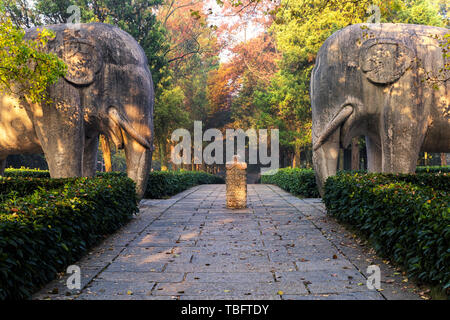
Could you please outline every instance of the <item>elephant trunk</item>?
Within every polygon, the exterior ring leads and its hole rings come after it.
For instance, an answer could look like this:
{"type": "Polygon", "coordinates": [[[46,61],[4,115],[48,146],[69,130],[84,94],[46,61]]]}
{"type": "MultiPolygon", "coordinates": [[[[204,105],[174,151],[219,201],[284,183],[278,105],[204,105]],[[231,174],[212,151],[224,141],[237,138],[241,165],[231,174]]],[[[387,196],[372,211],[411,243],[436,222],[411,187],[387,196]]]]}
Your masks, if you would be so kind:
{"type": "Polygon", "coordinates": [[[119,113],[119,111],[114,107],[110,107],[108,111],[108,114],[110,118],[111,119],[115,122],[128,134],[141,145],[148,149],[152,148],[151,142],[142,135],[137,132],[130,123],[128,119],[119,113]]]}
{"type": "Polygon", "coordinates": [[[144,197],[147,185],[148,178],[151,167],[152,153],[152,149],[146,148],[139,143],[135,140],[126,135],[125,135],[124,139],[125,141],[124,145],[126,158],[127,169],[127,173],[128,177],[135,181],[136,185],[136,191],[138,199],[142,199],[144,197]]]}
{"type": "Polygon", "coordinates": [[[346,104],[340,111],[329,124],[328,124],[323,132],[315,143],[314,142],[313,150],[317,150],[337,129],[341,127],[341,126],[348,118],[353,112],[353,108],[350,104],[346,104]]]}
{"type": "Polygon", "coordinates": [[[336,174],[340,143],[340,128],[338,128],[329,136],[327,140],[318,147],[313,150],[313,161],[315,172],[316,177],[316,181],[320,195],[323,197],[324,193],[324,186],[325,182],[328,177],[336,174]]]}
{"type": "Polygon", "coordinates": [[[350,103],[346,103],[330,122],[324,126],[320,125],[320,120],[313,127],[313,137],[317,137],[313,144],[313,163],[315,170],[318,189],[321,196],[324,196],[324,186],[325,182],[328,177],[336,174],[340,144],[340,135],[342,126],[345,122],[352,114],[354,110],[354,106],[350,103]]]}
{"type": "Polygon", "coordinates": [[[137,123],[132,124],[128,117],[123,116],[115,107],[110,107],[108,113],[110,119],[120,126],[125,151],[128,177],[132,179],[136,184],[136,192],[139,200],[143,198],[146,190],[148,177],[151,167],[152,153],[153,149],[152,144],[152,139],[148,137],[152,130],[150,127],[137,123]],[[141,133],[144,129],[145,133],[141,133]]]}

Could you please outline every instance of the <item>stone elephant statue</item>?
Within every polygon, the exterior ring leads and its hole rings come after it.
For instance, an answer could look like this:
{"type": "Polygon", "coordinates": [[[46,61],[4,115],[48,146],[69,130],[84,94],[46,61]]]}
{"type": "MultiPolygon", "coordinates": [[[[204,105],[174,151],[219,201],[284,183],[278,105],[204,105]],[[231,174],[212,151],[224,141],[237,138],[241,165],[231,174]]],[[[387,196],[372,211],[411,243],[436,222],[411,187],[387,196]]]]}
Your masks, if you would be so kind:
{"type": "Polygon", "coordinates": [[[415,171],[419,151],[438,152],[450,152],[450,111],[449,106],[450,72],[444,68],[443,44],[442,38],[450,33],[448,29],[428,26],[401,24],[360,24],[347,27],[335,33],[325,41],[318,54],[311,78],[313,161],[319,190],[323,195],[323,185],[327,177],[336,174],[339,146],[348,146],[354,136],[365,136],[368,156],[368,171],[375,172],[411,173],[415,171]]]}
{"type": "MultiPolygon", "coordinates": [[[[55,36],[48,44],[48,50],[57,54],[68,65],[68,71],[65,77],[48,88],[49,101],[39,104],[33,104],[20,101],[15,97],[7,95],[0,96],[0,160],[4,161],[9,154],[44,153],[49,166],[51,176],[55,178],[89,176],[95,175],[96,170],[99,135],[103,135],[113,142],[117,148],[125,148],[128,176],[136,182],[137,194],[141,198],[145,191],[148,174],[150,170],[153,148],[153,119],[154,91],[152,78],[145,53],[138,43],[128,33],[110,25],[100,23],[82,24],[75,30],[73,25],[60,24],[45,27],[54,31],[55,36]]],[[[31,29],[26,32],[26,38],[34,38],[37,34],[37,29],[31,29]]]]}

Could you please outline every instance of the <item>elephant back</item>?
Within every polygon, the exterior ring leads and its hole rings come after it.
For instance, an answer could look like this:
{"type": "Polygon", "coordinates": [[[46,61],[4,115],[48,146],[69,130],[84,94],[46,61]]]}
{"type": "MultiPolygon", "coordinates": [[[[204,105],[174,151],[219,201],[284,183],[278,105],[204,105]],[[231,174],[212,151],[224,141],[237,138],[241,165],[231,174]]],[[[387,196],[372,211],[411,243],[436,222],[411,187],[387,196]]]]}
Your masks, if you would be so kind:
{"type": "MultiPolygon", "coordinates": [[[[100,72],[106,63],[119,66],[134,65],[141,66],[145,68],[148,64],[146,56],[142,48],[133,37],[124,31],[114,26],[102,23],[90,23],[88,24],[62,24],[45,26],[45,28],[52,30],[55,35],[47,44],[49,52],[53,52],[64,61],[68,68],[65,79],[73,84],[85,86],[89,85],[94,81],[96,74],[100,72]]],[[[38,34],[38,28],[28,29],[25,36],[28,38],[35,38],[38,34]]]]}
{"type": "Polygon", "coordinates": [[[354,68],[358,69],[366,79],[375,84],[382,85],[392,84],[400,79],[408,70],[412,70],[424,79],[431,79],[435,81],[448,81],[450,77],[450,72],[445,66],[449,63],[448,58],[443,53],[445,49],[449,30],[445,28],[410,24],[387,24],[358,24],[350,26],[336,32],[327,39],[319,51],[317,60],[325,67],[330,68],[334,66],[342,70],[342,74],[354,68]]]}
{"type": "Polygon", "coordinates": [[[365,77],[370,81],[374,83],[383,85],[393,83],[397,81],[404,75],[407,70],[411,70],[423,80],[429,80],[443,82],[447,81],[450,77],[450,71],[444,67],[449,62],[444,53],[446,45],[446,36],[450,32],[445,28],[407,24],[373,24],[371,25],[359,25],[363,30],[363,39],[360,44],[359,65],[365,77]]]}

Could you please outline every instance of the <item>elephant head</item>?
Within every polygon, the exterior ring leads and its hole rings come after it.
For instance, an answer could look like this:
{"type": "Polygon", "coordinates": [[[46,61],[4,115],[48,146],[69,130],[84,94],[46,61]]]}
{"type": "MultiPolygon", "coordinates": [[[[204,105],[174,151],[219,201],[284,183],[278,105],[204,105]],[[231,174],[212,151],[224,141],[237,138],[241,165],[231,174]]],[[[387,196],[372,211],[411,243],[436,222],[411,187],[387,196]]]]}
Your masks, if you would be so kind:
{"type": "MultiPolygon", "coordinates": [[[[42,111],[40,119],[34,118],[38,121],[37,131],[45,142],[42,146],[49,164],[51,175],[55,177],[74,176],[91,176],[95,174],[99,135],[103,135],[115,143],[118,148],[125,149],[128,176],[136,182],[137,194],[141,198],[145,191],[150,168],[153,148],[153,120],[154,88],[145,53],[138,43],[127,33],[106,23],[80,24],[78,30],[69,25],[54,25],[45,27],[54,30],[55,36],[48,44],[48,50],[59,56],[66,64],[68,68],[67,74],[55,85],[48,88],[53,105],[42,111]],[[81,154],[81,172],[72,169],[80,161],[79,154],[81,154]],[[73,136],[82,135],[78,140],[64,139],[67,135],[73,136]],[[60,135],[58,143],[51,142],[56,133],[60,135]],[[60,152],[60,158],[56,158],[51,155],[60,152]],[[64,145],[63,150],[58,149],[57,145],[64,145]],[[67,156],[67,160],[61,162],[61,157],[67,156]],[[63,111],[70,108],[70,112],[63,111]]],[[[31,37],[36,36],[36,30],[29,30],[26,36],[31,37]]]]}

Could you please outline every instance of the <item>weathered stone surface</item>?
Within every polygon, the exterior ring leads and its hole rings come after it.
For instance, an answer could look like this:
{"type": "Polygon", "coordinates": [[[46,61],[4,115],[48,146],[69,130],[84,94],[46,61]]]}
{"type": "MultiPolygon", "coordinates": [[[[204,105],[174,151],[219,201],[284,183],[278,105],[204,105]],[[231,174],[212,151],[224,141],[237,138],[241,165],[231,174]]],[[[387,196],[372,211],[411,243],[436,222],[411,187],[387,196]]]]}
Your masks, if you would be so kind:
{"type": "MultiPolygon", "coordinates": [[[[36,153],[44,153],[49,166],[50,174],[54,178],[93,176],[96,171],[99,134],[119,147],[124,148],[127,156],[127,175],[136,182],[138,196],[143,197],[151,164],[153,145],[153,115],[154,91],[152,78],[145,53],[138,43],[129,34],[114,26],[100,23],[79,24],[79,29],[74,30],[71,23],[45,26],[54,32],[55,36],[47,45],[47,51],[54,53],[62,59],[68,67],[67,75],[49,88],[48,100],[53,103],[32,104],[24,103],[20,104],[16,96],[0,95],[0,114],[5,115],[0,118],[1,135],[0,144],[0,174],[2,174],[6,157],[11,154],[36,153]]],[[[37,27],[26,31],[26,38],[36,38],[38,34],[37,27]]]]}
{"type": "Polygon", "coordinates": [[[333,294],[329,294],[313,295],[315,294],[307,295],[284,295],[282,300],[384,300],[380,294],[376,292],[357,292],[355,293],[333,294]]]}
{"type": "Polygon", "coordinates": [[[112,281],[96,280],[96,279],[88,285],[82,292],[91,295],[97,295],[108,294],[114,296],[124,296],[137,294],[138,295],[149,295],[156,284],[152,282],[137,281],[139,282],[125,281],[112,281]]]}
{"type": "Polygon", "coordinates": [[[428,26],[407,24],[357,24],[345,28],[335,33],[325,41],[317,56],[316,64],[312,73],[311,84],[313,161],[319,188],[323,193],[323,185],[327,177],[336,173],[339,150],[340,146],[348,146],[354,137],[366,136],[368,167],[369,172],[391,172],[414,173],[418,157],[420,151],[439,152],[450,152],[450,115],[449,111],[450,94],[450,71],[443,66],[450,61],[443,54],[442,39],[449,33],[448,29],[428,26]]]}
{"type": "Polygon", "coordinates": [[[223,296],[217,295],[211,296],[199,295],[193,296],[195,295],[184,295],[179,297],[179,300],[281,300],[281,296],[277,295],[259,295],[243,294],[239,294],[235,293],[232,295],[227,295],[229,296],[221,295],[223,296]]]}
{"type": "Polygon", "coordinates": [[[232,282],[241,283],[253,283],[257,282],[268,283],[274,282],[274,278],[272,273],[268,272],[237,272],[233,273],[221,272],[194,272],[192,273],[188,273],[186,279],[187,282],[207,282],[211,283],[216,282],[223,282],[228,283],[232,282]]]}
{"type": "Polygon", "coordinates": [[[241,209],[247,207],[247,172],[246,174],[247,164],[244,162],[239,162],[238,156],[234,156],[232,163],[227,163],[226,168],[226,202],[227,208],[234,209],[241,209]]]}
{"type": "MultiPolygon", "coordinates": [[[[68,279],[70,275],[63,275],[57,279],[47,284],[47,285],[34,295],[33,299],[43,300],[48,299],[56,299],[60,300],[67,299],[71,299],[77,296],[81,293],[81,290],[73,289],[68,289],[66,284],[68,279]]],[[[81,281],[81,287],[84,288],[101,272],[103,267],[95,266],[87,266],[81,267],[80,264],[80,268],[82,268],[81,281]]]]}
{"type": "Polygon", "coordinates": [[[276,187],[264,185],[249,185],[248,213],[236,214],[234,210],[225,209],[225,185],[209,185],[194,188],[190,191],[169,200],[153,201],[143,201],[141,210],[130,227],[126,226],[101,244],[79,262],[82,275],[82,289],[72,291],[66,296],[66,276],[52,282],[34,296],[35,299],[115,299],[119,300],[176,299],[227,299],[231,300],[282,299],[416,299],[418,295],[410,292],[416,288],[410,283],[405,283],[402,276],[363,246],[356,238],[331,218],[327,217],[319,200],[306,200],[295,198],[276,187]],[[378,292],[367,289],[365,272],[369,264],[380,265],[383,291],[378,292]],[[267,209],[264,216],[257,215],[260,210],[252,206],[255,198],[263,204],[276,204],[276,209],[267,209]],[[205,199],[212,203],[208,210],[199,209],[205,199]],[[272,238],[271,234],[277,232],[290,239],[272,238]],[[147,219],[154,216],[154,212],[158,212],[158,219],[147,219]],[[307,219],[314,211],[314,220],[307,219]],[[138,220],[141,224],[140,228],[136,226],[138,220]]]}
{"type": "Polygon", "coordinates": [[[115,261],[108,266],[107,270],[111,272],[123,272],[127,271],[136,272],[162,272],[166,266],[166,263],[160,262],[145,262],[137,263],[132,261],[126,262],[119,261],[115,261]]]}
{"type": "Polygon", "coordinates": [[[153,272],[133,272],[129,271],[121,272],[122,271],[116,272],[106,269],[97,277],[97,281],[126,282],[136,282],[159,283],[163,283],[167,282],[172,283],[182,282],[184,279],[184,273],[153,272]]]}
{"type": "Polygon", "coordinates": [[[354,269],[348,270],[343,269],[338,272],[333,273],[333,270],[329,271],[323,270],[307,271],[277,272],[276,277],[277,281],[300,282],[305,282],[303,281],[312,282],[340,281],[346,281],[351,280],[361,282],[365,282],[363,275],[358,271],[354,269]]]}

